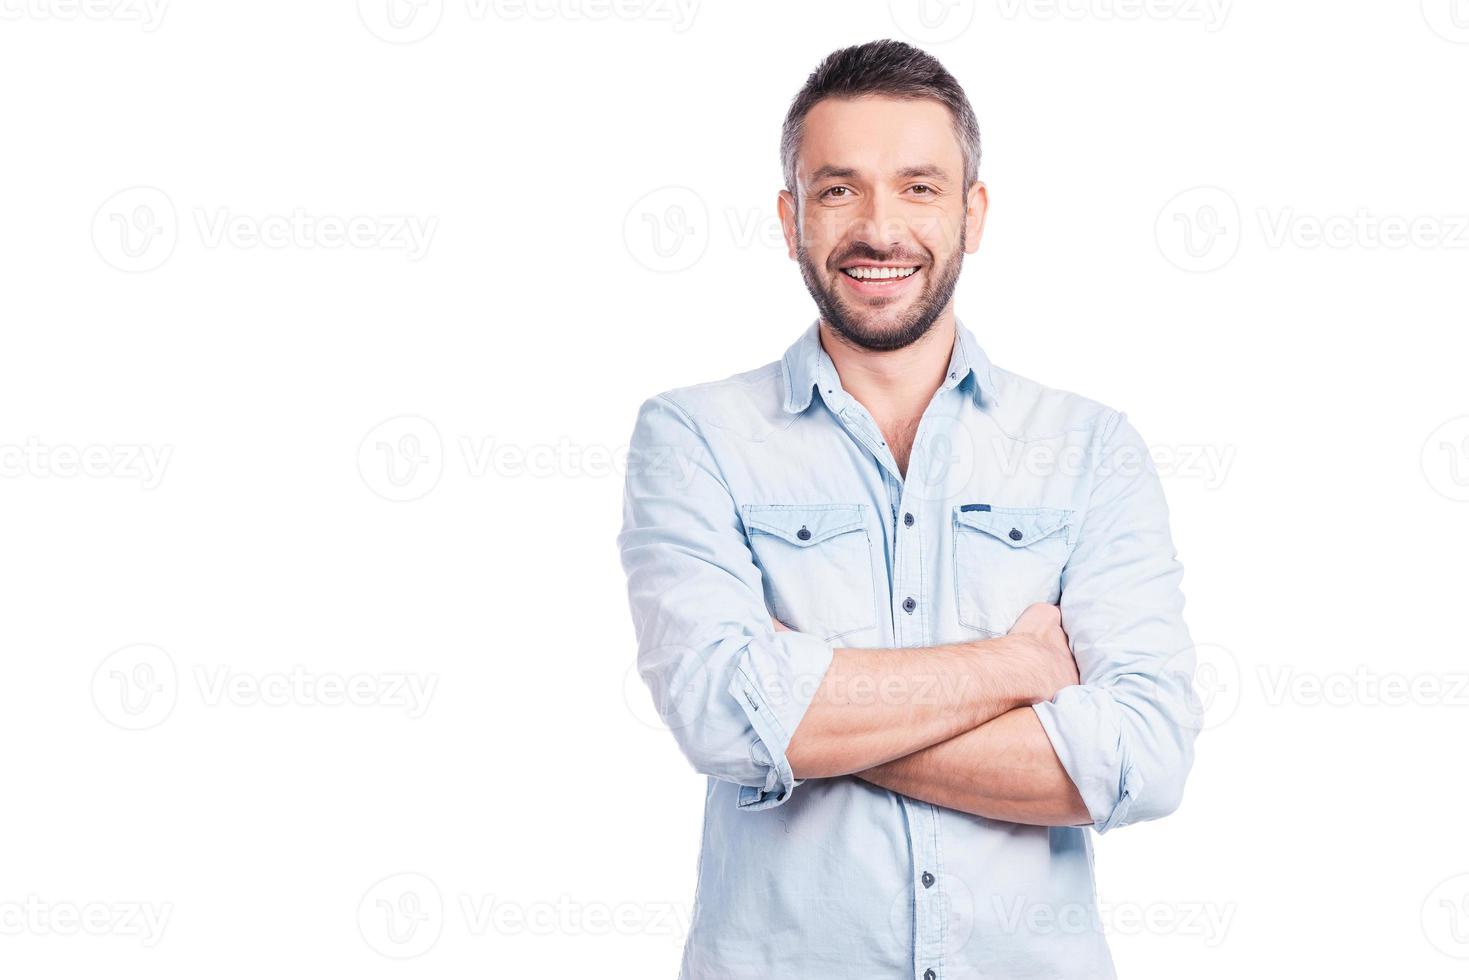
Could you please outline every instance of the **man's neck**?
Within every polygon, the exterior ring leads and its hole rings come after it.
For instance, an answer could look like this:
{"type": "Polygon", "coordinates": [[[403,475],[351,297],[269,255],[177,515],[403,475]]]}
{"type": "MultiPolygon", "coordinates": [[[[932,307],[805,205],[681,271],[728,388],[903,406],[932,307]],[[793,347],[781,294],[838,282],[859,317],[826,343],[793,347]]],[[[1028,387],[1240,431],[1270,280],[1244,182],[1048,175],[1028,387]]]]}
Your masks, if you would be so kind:
{"type": "Polygon", "coordinates": [[[920,339],[902,349],[891,351],[872,351],[855,346],[840,336],[823,320],[820,325],[820,341],[835,366],[844,389],[876,417],[899,415],[920,415],[944,379],[956,339],[955,319],[951,311],[940,316],[920,339]]]}
{"type": "Polygon", "coordinates": [[[869,411],[882,431],[901,470],[906,471],[908,455],[921,416],[944,379],[956,340],[956,323],[952,310],[944,312],[920,339],[902,349],[891,351],[871,351],[855,346],[834,332],[824,320],[820,325],[820,341],[835,366],[844,389],[869,411]]]}

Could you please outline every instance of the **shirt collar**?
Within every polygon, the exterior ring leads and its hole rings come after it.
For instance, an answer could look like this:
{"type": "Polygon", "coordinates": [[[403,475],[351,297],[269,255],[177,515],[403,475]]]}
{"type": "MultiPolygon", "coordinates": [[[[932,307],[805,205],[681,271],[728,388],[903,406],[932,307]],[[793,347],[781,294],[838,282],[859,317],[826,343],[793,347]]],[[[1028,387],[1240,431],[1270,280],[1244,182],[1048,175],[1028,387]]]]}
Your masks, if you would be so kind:
{"type": "MultiPolygon", "coordinates": [[[[799,414],[809,407],[814,389],[819,386],[829,389],[839,388],[839,379],[834,364],[819,342],[819,319],[813,321],[785,353],[782,360],[783,379],[786,387],[784,407],[787,412],[799,414]]],[[[973,375],[969,390],[977,406],[996,401],[989,359],[967,328],[956,316],[956,338],[945,379],[938,390],[943,391],[963,385],[973,375]]]]}

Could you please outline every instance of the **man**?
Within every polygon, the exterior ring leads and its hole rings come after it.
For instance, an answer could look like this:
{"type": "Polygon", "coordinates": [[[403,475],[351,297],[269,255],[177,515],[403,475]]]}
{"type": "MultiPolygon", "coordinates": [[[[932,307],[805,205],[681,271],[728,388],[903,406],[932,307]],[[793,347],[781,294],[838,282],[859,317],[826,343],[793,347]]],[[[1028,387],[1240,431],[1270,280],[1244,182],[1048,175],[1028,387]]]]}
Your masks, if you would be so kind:
{"type": "Polygon", "coordinates": [[[639,670],[685,755],[709,779],[695,912],[684,952],[682,978],[994,978],[1115,976],[1095,904],[1091,835],[1173,812],[1192,762],[1199,707],[1190,692],[1194,663],[1163,495],[1142,439],[1119,411],[996,368],[955,316],[951,301],[964,254],[977,250],[987,206],[974,113],[960,86],[935,59],[904,43],[881,41],[833,52],[792,102],[781,147],[787,187],[778,197],[785,237],[821,316],[778,362],[721,381],[669,391],[642,404],[633,437],[620,546],[639,643],[639,670]]]}

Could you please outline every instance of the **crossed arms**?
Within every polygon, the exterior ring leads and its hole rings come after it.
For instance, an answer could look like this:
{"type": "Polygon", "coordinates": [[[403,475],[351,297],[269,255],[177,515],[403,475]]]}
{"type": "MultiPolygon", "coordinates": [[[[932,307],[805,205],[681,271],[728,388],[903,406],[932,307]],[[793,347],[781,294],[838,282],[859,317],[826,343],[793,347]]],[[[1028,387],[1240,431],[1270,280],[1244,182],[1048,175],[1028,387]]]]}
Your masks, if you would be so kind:
{"type": "Polygon", "coordinates": [[[834,649],[820,637],[781,629],[771,621],[734,499],[708,440],[734,438],[720,429],[706,434],[686,407],[664,394],[642,404],[630,447],[622,533],[618,539],[639,646],[638,669],[683,753],[700,773],[738,785],[737,807],[755,811],[785,804],[804,780],[852,775],[914,798],[995,819],[1046,825],[1090,824],[1099,832],[1165,815],[1177,807],[1192,760],[1200,710],[1190,691],[1195,657],[1182,617],[1181,568],[1175,559],[1161,487],[1151,466],[1107,466],[1109,459],[1147,459],[1146,445],[1121,414],[1113,413],[1095,434],[1092,459],[1099,460],[1062,582],[1060,606],[1027,609],[1008,636],[938,647],[891,650],[834,649]]]}
{"type": "Polygon", "coordinates": [[[830,666],[787,748],[787,756],[796,779],[853,775],[916,799],[994,819],[1041,825],[1090,824],[1087,807],[1064,769],[1031,706],[1080,681],[1056,607],[1039,605],[1028,608],[1007,637],[929,648],[892,650],[836,649],[830,666]]]}

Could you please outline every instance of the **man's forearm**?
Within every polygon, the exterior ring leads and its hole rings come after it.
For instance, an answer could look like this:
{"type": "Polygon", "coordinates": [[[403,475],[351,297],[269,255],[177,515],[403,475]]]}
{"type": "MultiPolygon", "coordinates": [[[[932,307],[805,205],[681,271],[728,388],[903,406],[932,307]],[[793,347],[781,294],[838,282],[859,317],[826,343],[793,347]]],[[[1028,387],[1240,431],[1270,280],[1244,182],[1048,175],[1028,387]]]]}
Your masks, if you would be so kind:
{"type": "Polygon", "coordinates": [[[1013,636],[928,648],[884,649],[839,649],[788,746],[786,754],[796,779],[850,775],[914,753],[970,730],[1018,706],[1028,705],[1051,695],[1050,680],[1038,666],[1035,642],[1026,636],[1013,636]]]}
{"type": "Polygon", "coordinates": [[[858,773],[857,777],[912,798],[996,820],[1047,826],[1084,825],[1092,822],[1082,798],[1062,766],[1035,712],[1027,706],[1009,711],[973,729],[890,762],[858,773]]]}

